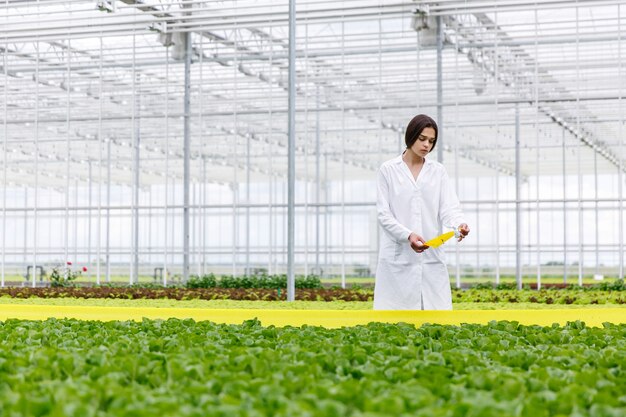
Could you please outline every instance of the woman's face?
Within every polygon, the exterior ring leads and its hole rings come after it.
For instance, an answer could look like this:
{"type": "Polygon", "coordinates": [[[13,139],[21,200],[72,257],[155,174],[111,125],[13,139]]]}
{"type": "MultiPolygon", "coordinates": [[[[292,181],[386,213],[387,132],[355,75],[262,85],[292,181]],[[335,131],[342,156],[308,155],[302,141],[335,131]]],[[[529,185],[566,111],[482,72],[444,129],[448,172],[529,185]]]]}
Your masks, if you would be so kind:
{"type": "Polygon", "coordinates": [[[411,147],[411,151],[418,155],[423,157],[427,155],[432,149],[435,142],[436,137],[435,130],[430,127],[425,127],[422,131],[415,142],[411,147]]]}

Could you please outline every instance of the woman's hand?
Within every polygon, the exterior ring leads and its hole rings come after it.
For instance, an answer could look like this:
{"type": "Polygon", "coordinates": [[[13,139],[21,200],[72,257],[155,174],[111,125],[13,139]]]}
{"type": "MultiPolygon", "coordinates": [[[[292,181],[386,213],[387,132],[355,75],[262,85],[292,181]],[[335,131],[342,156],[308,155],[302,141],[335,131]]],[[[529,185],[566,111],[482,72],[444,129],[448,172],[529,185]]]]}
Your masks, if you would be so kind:
{"type": "Polygon", "coordinates": [[[459,225],[458,229],[459,233],[459,236],[457,240],[460,242],[462,240],[469,234],[470,230],[468,225],[464,223],[460,225],[459,225]]]}
{"type": "Polygon", "coordinates": [[[411,233],[408,238],[411,248],[417,253],[421,253],[427,249],[430,247],[426,245],[425,246],[425,241],[423,237],[414,233],[411,233]]]}

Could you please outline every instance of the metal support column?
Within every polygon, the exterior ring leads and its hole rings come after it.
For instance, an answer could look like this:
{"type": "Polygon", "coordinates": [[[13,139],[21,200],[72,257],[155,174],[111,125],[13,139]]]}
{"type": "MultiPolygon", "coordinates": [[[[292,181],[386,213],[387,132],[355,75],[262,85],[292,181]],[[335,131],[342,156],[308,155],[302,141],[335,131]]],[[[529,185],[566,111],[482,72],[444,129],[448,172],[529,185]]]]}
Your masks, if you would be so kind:
{"type": "MultiPolygon", "coordinates": [[[[476,254],[475,276],[478,277],[481,272],[481,251],[477,249],[476,254]]],[[[478,225],[480,224],[481,206],[480,204],[476,204],[476,224],[478,225]]],[[[473,234],[473,238],[477,243],[477,247],[480,240],[480,228],[477,227],[473,234]]],[[[475,179],[476,185],[476,195],[478,195],[480,188],[480,177],[476,175],[475,179]]],[[[440,229],[439,234],[443,231],[440,229]]]]}
{"type": "Polygon", "coordinates": [[[110,246],[110,228],[111,206],[111,141],[109,138],[107,141],[107,165],[106,200],[106,216],[105,239],[105,252],[106,274],[106,282],[110,282],[111,278],[110,246]]]}
{"type": "Polygon", "coordinates": [[[269,123],[270,127],[269,142],[269,154],[268,177],[268,245],[268,274],[271,275],[275,273],[274,263],[273,260],[275,256],[273,249],[274,245],[274,238],[275,234],[274,227],[274,184],[273,161],[273,148],[271,136],[272,119],[271,112],[271,96],[270,98],[270,110],[269,123]]]}
{"type": "MultiPolygon", "coordinates": [[[[137,94],[136,88],[137,76],[135,72],[134,63],[135,56],[133,51],[133,95],[134,97],[133,104],[133,177],[132,223],[133,227],[132,257],[130,283],[139,283],[139,210],[140,170],[140,130],[138,113],[140,104],[140,94],[137,94]]],[[[133,39],[133,50],[135,43],[133,39]]]]}
{"type": "MultiPolygon", "coordinates": [[[[269,82],[268,124],[268,132],[267,134],[269,146],[268,163],[268,245],[268,263],[268,274],[273,275],[275,270],[273,259],[275,258],[274,249],[274,236],[276,235],[274,229],[274,188],[275,186],[274,181],[273,158],[274,153],[273,148],[273,83],[269,82]]],[[[269,57],[269,79],[272,80],[273,74],[273,53],[272,48],[270,48],[269,57]]],[[[272,39],[272,26],[270,26],[269,31],[270,39],[272,39]]]]}
{"type": "Polygon", "coordinates": [[[190,194],[189,190],[190,174],[190,78],[191,56],[191,33],[186,31],[186,50],[185,55],[184,78],[184,140],[183,151],[184,155],[183,202],[183,281],[187,282],[189,275],[189,241],[190,237],[189,220],[189,202],[190,194]]]}
{"type": "Polygon", "coordinates": [[[324,211],[324,265],[327,270],[330,271],[330,266],[332,262],[332,258],[330,257],[329,242],[331,235],[331,227],[330,229],[331,221],[332,220],[328,218],[333,214],[329,212],[329,206],[327,205],[329,201],[329,192],[328,153],[324,153],[324,179],[323,183],[324,189],[324,204],[325,202],[324,211]]]}
{"type": "Polygon", "coordinates": [[[517,103],[515,106],[515,167],[516,189],[516,282],[518,291],[522,289],[521,252],[521,235],[522,231],[521,226],[521,187],[520,154],[520,143],[519,120],[519,106],[517,103]]]}
{"type": "Polygon", "coordinates": [[[144,221],[144,230],[144,240],[146,243],[146,248],[147,252],[145,256],[145,259],[148,265],[152,266],[153,258],[152,252],[153,252],[153,242],[154,240],[152,232],[158,230],[152,225],[153,215],[153,187],[150,185],[147,189],[148,197],[147,217],[147,221],[148,222],[144,221]]]}
{"type": "Polygon", "coordinates": [[[202,212],[202,239],[202,257],[201,262],[202,264],[200,273],[202,277],[207,274],[206,265],[206,247],[207,225],[207,214],[206,209],[207,201],[206,196],[207,198],[207,175],[206,171],[207,167],[207,163],[206,158],[202,158],[203,168],[202,198],[203,207],[202,212]]]}
{"type": "Polygon", "coordinates": [[[99,71],[98,75],[99,79],[98,86],[98,158],[98,191],[97,230],[96,239],[97,243],[96,258],[96,284],[100,286],[101,280],[101,247],[102,217],[102,176],[103,154],[102,122],[103,106],[102,92],[103,90],[103,76],[102,72],[103,54],[103,43],[102,38],[100,38],[99,47],[99,71]]]}
{"type": "Polygon", "coordinates": [[[345,93],[346,89],[345,76],[345,23],[342,21],[341,40],[341,89],[341,134],[340,138],[341,142],[341,180],[340,185],[341,215],[340,219],[341,227],[341,287],[345,289],[346,285],[346,261],[345,257],[346,237],[346,224],[345,201],[345,183],[346,151],[345,118],[345,93]]]}
{"type": "Polygon", "coordinates": [[[2,190],[3,200],[2,225],[2,246],[1,244],[2,257],[1,261],[0,286],[5,287],[5,281],[6,243],[6,239],[7,231],[6,227],[7,221],[7,188],[8,184],[7,175],[7,170],[8,160],[7,156],[8,132],[7,118],[8,112],[8,64],[7,53],[3,53],[4,82],[4,121],[3,156],[3,186],[2,190]]]}
{"type": "MultiPolygon", "coordinates": [[[[536,182],[535,186],[536,190],[536,205],[535,203],[536,217],[535,223],[537,239],[536,254],[537,265],[536,266],[536,276],[537,290],[541,290],[541,280],[542,276],[541,265],[541,254],[542,252],[540,242],[541,226],[540,215],[541,211],[540,198],[540,151],[541,147],[539,123],[539,75],[538,62],[535,58],[533,80],[533,87],[535,122],[534,128],[535,134],[536,162],[536,182]]],[[[538,42],[539,34],[538,25],[539,19],[537,9],[534,9],[534,34],[535,38],[534,53],[536,58],[539,56],[538,47],[538,42]]]]}
{"type": "Polygon", "coordinates": [[[563,283],[567,284],[567,278],[568,274],[567,267],[568,254],[567,241],[567,231],[568,227],[567,220],[567,205],[566,200],[567,196],[566,177],[566,138],[565,134],[566,130],[564,128],[561,130],[562,136],[562,167],[563,189],[563,266],[563,283]]]}
{"type": "Polygon", "coordinates": [[[288,77],[288,268],[287,301],[295,301],[295,282],[294,257],[295,235],[294,225],[295,215],[295,108],[295,43],[296,39],[295,0],[289,0],[289,54],[288,77]]]}
{"type": "Polygon", "coordinates": [[[436,16],[437,28],[437,57],[436,61],[437,65],[437,117],[438,130],[437,139],[438,144],[437,159],[439,162],[443,162],[443,133],[442,135],[443,127],[443,90],[442,59],[444,34],[443,33],[443,25],[441,16],[436,16]]]}
{"type": "Polygon", "coordinates": [[[169,195],[169,157],[170,155],[169,144],[169,65],[170,56],[169,55],[169,48],[165,48],[165,122],[165,137],[164,190],[163,209],[164,213],[163,230],[164,235],[163,238],[164,245],[163,262],[163,286],[167,286],[168,278],[168,242],[168,229],[169,203],[168,199],[169,195]]]}
{"type": "MultiPolygon", "coordinates": [[[[581,152],[582,148],[581,141],[577,141],[577,145],[578,197],[578,285],[582,286],[583,282],[584,246],[584,234],[583,211],[582,203],[583,193],[583,186],[581,152]]],[[[580,60],[580,49],[579,28],[580,24],[579,13],[579,7],[576,7],[576,44],[575,63],[576,71],[576,132],[580,132],[581,127],[580,122],[580,99],[581,91],[580,60]]]]}
{"type": "Polygon", "coordinates": [[[37,263],[38,212],[38,201],[39,161],[39,79],[40,49],[40,45],[38,41],[36,44],[36,67],[35,76],[37,81],[35,91],[35,116],[34,137],[35,141],[34,164],[34,175],[35,179],[34,190],[34,197],[33,206],[34,210],[33,215],[33,251],[32,268],[33,272],[32,279],[32,286],[36,287],[37,263]]]}
{"type": "Polygon", "coordinates": [[[319,274],[321,277],[320,260],[320,185],[320,122],[319,93],[319,84],[316,88],[316,146],[315,150],[316,158],[315,176],[316,180],[316,194],[315,198],[316,206],[316,222],[315,220],[316,228],[315,237],[316,241],[315,262],[315,274],[319,274]]]}
{"type": "Polygon", "coordinates": [[[89,208],[88,213],[88,231],[87,254],[88,276],[89,282],[91,279],[91,261],[92,227],[92,209],[91,211],[92,203],[92,181],[93,183],[92,174],[92,164],[91,160],[87,160],[88,166],[88,197],[90,210],[89,208]]]}
{"type": "MultiPolygon", "coordinates": [[[[78,262],[78,226],[79,222],[78,215],[78,211],[75,209],[73,219],[73,225],[74,237],[73,235],[74,262],[78,262]]],[[[77,208],[79,203],[79,180],[77,176],[74,181],[74,187],[75,191],[74,198],[74,207],[77,208]]]]}
{"type": "MultiPolygon", "coordinates": [[[[619,251],[618,262],[619,266],[618,279],[624,279],[624,232],[624,217],[623,219],[624,208],[623,187],[624,181],[623,158],[620,158],[618,169],[618,198],[619,202],[618,209],[618,247],[619,251]]],[[[618,65],[619,93],[618,105],[619,113],[619,126],[618,130],[619,146],[619,154],[624,156],[624,132],[623,128],[624,124],[623,103],[622,97],[623,97],[624,76],[622,72],[623,65],[618,65]]],[[[621,5],[618,5],[618,38],[620,46],[618,49],[618,58],[617,62],[623,62],[622,51],[621,45],[623,41],[622,32],[621,5]]]]}
{"type": "Polygon", "coordinates": [[[599,267],[600,263],[599,254],[599,219],[598,212],[599,214],[598,193],[598,173],[597,158],[598,152],[593,152],[594,160],[594,188],[595,208],[594,212],[595,218],[595,246],[594,250],[595,254],[595,264],[594,275],[598,275],[600,272],[599,267]]]}
{"type": "Polygon", "coordinates": [[[248,276],[250,275],[250,235],[251,237],[250,230],[250,160],[251,138],[249,133],[246,136],[246,219],[245,217],[246,225],[246,254],[245,263],[246,267],[245,271],[245,275],[248,276]]]}
{"type": "Polygon", "coordinates": [[[70,99],[71,89],[71,65],[70,61],[71,57],[71,43],[69,39],[67,43],[66,64],[66,104],[66,118],[65,122],[66,128],[66,150],[65,181],[65,201],[64,224],[64,263],[69,260],[69,232],[70,228],[69,221],[69,212],[70,176],[70,165],[71,153],[70,130],[71,123],[70,120],[70,107],[71,103],[70,99]]]}
{"type": "MultiPolygon", "coordinates": [[[[23,228],[23,261],[24,265],[28,265],[28,248],[27,244],[28,240],[28,210],[24,209],[23,228]]],[[[24,208],[29,207],[28,198],[28,189],[25,184],[23,188],[24,192],[24,208]]]]}
{"type": "MultiPolygon", "coordinates": [[[[238,214],[239,194],[239,190],[238,183],[236,180],[237,165],[235,162],[235,171],[234,169],[235,176],[235,180],[231,183],[232,197],[232,240],[232,275],[233,277],[237,275],[237,248],[239,228],[238,227],[238,214]]],[[[236,141],[235,144],[236,147],[236,141]]]]}
{"type": "MultiPolygon", "coordinates": [[[[499,170],[495,170],[495,245],[496,249],[495,272],[495,282],[496,286],[500,284],[501,267],[500,260],[501,253],[500,244],[500,183],[499,170]]],[[[498,148],[499,136],[500,136],[499,119],[499,111],[500,83],[496,81],[495,86],[495,147],[498,148]]],[[[494,79],[499,81],[499,67],[500,69],[499,59],[500,53],[498,47],[498,42],[499,38],[496,36],[495,42],[494,59],[495,63],[494,68],[495,75],[494,79]]],[[[498,13],[496,10],[495,15],[495,26],[498,27],[498,13]]]]}

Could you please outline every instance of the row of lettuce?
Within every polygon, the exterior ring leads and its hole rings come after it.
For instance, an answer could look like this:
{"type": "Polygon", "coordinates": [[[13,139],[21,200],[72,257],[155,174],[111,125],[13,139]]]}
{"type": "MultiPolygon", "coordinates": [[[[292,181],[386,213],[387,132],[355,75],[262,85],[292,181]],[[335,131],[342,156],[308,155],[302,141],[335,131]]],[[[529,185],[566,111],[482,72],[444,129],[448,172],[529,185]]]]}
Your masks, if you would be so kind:
{"type": "MultiPolygon", "coordinates": [[[[288,277],[284,274],[259,274],[239,276],[227,275],[218,276],[212,273],[201,276],[193,274],[186,282],[180,283],[176,282],[168,284],[166,287],[195,289],[200,288],[248,288],[283,289],[287,287],[288,277]]],[[[611,279],[602,282],[580,286],[576,284],[556,283],[543,284],[543,288],[553,289],[576,290],[626,291],[626,282],[622,279],[611,279]]],[[[325,283],[319,275],[308,274],[310,275],[297,275],[294,280],[295,288],[300,289],[318,289],[326,287],[336,288],[340,285],[325,283]]],[[[489,282],[480,282],[466,285],[466,288],[475,289],[516,290],[518,285],[514,282],[502,282],[497,284],[489,282]]],[[[74,280],[61,278],[50,282],[50,287],[67,287],[84,286],[74,280]]],[[[162,283],[155,281],[134,284],[130,287],[155,288],[163,287],[162,283]]],[[[364,284],[347,284],[352,288],[366,288],[371,287],[372,283],[364,284]]],[[[129,286],[125,283],[105,283],[100,286],[108,287],[129,286]]],[[[522,289],[537,289],[537,283],[523,284],[522,289]]]]}
{"type": "Polygon", "coordinates": [[[236,326],[186,320],[127,322],[97,322],[50,319],[46,321],[0,321],[0,365],[0,415],[7,416],[178,416],[379,416],[388,415],[493,417],[497,416],[542,417],[567,415],[603,417],[626,415],[626,371],[626,325],[607,325],[603,328],[588,328],[581,321],[553,327],[523,326],[513,322],[493,322],[488,325],[426,326],[375,324],[338,329],[311,327],[264,327],[255,319],[236,326]]]}
{"type": "MultiPolygon", "coordinates": [[[[147,288],[143,287],[108,287],[72,287],[64,288],[42,287],[10,287],[0,288],[0,297],[21,298],[66,298],[89,299],[132,299],[213,300],[282,301],[288,299],[285,289],[251,288],[182,288],[160,287],[147,288]]],[[[621,305],[626,304],[626,292],[620,291],[586,290],[580,289],[563,290],[549,289],[537,290],[453,289],[452,294],[453,303],[521,303],[558,304],[593,305],[598,304],[610,304],[621,305]]],[[[302,288],[295,291],[295,299],[305,301],[357,301],[364,302],[373,300],[373,291],[368,289],[314,288],[302,288]]]]}
{"type": "MultiPolygon", "coordinates": [[[[196,288],[259,288],[274,289],[287,287],[287,275],[283,274],[268,275],[264,274],[240,276],[227,275],[219,276],[211,273],[203,276],[193,275],[186,283],[169,285],[173,287],[196,288]]],[[[626,291],[626,282],[622,279],[608,279],[608,280],[592,284],[583,285],[562,283],[551,283],[543,284],[543,288],[547,289],[599,291],[626,291]]],[[[338,284],[325,285],[320,276],[310,274],[295,276],[294,283],[296,289],[314,289],[327,287],[338,288],[338,284]]],[[[498,283],[486,282],[480,282],[472,284],[468,284],[465,289],[510,290],[516,290],[518,285],[514,282],[502,282],[498,283]]],[[[537,289],[537,283],[529,283],[522,286],[525,290],[537,289]]],[[[154,287],[160,287],[160,283],[144,283],[137,286],[154,287]]],[[[347,284],[352,288],[367,288],[372,285],[353,284],[347,284]]]]}

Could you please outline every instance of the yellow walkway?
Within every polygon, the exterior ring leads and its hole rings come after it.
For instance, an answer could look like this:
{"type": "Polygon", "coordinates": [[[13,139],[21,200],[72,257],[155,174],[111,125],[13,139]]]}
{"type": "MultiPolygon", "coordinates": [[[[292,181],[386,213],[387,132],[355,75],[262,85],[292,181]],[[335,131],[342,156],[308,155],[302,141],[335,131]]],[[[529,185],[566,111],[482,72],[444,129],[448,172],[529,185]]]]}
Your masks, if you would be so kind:
{"type": "Polygon", "coordinates": [[[600,327],[603,322],[626,323],[626,308],[584,309],[516,310],[469,310],[447,311],[383,311],[361,310],[272,310],[250,309],[222,309],[130,307],[47,306],[43,305],[0,305],[0,320],[11,319],[44,320],[48,318],[69,318],[106,321],[119,320],[132,320],[139,321],[143,318],[156,319],[179,318],[191,318],[197,321],[207,320],[219,323],[240,324],[245,320],[258,318],[264,326],[301,326],[305,324],[330,328],[359,325],[375,322],[396,323],[400,322],[411,323],[419,326],[426,323],[449,324],[473,323],[484,324],[494,320],[516,321],[526,325],[534,324],[548,326],[554,323],[564,324],[569,321],[581,320],[590,326],[600,327]]]}

